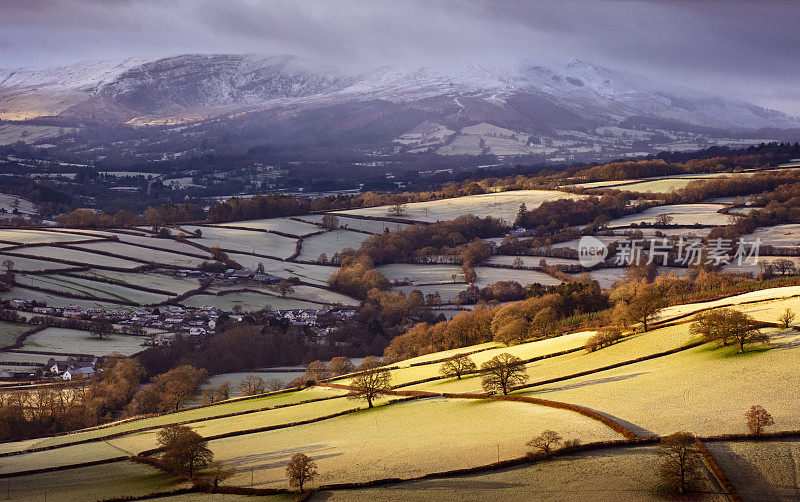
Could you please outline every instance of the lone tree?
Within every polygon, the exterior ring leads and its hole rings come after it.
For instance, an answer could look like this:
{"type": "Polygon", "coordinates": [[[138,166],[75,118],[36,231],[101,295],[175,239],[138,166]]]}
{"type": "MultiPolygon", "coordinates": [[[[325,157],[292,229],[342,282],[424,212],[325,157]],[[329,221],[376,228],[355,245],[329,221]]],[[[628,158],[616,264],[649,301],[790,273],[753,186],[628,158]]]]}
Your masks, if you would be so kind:
{"type": "Polygon", "coordinates": [[[765,427],[774,425],[774,421],[771,415],[760,405],[755,405],[746,413],[747,423],[747,427],[752,435],[761,435],[765,427]]]}
{"type": "Polygon", "coordinates": [[[337,229],[339,226],[339,221],[338,217],[332,214],[328,213],[323,216],[321,222],[322,227],[329,229],[337,229]]]}
{"type": "MultiPolygon", "coordinates": [[[[381,362],[375,361],[354,377],[351,383],[351,390],[348,396],[351,399],[361,399],[366,400],[368,404],[368,408],[373,408],[373,400],[384,391],[391,390],[391,375],[390,371],[380,366],[381,362]]],[[[363,362],[359,369],[364,366],[363,362]]]]}
{"type": "Polygon", "coordinates": [[[305,483],[313,480],[318,474],[316,464],[313,459],[302,453],[294,454],[286,467],[286,472],[289,479],[290,486],[294,487],[298,487],[300,492],[303,492],[303,487],[305,483]]]}
{"type": "Polygon", "coordinates": [[[294,289],[292,283],[286,280],[282,280],[278,282],[278,288],[280,293],[282,297],[286,297],[286,296],[294,293],[294,289]]]}
{"type": "Polygon", "coordinates": [[[100,317],[92,322],[90,329],[91,334],[101,339],[106,336],[113,332],[114,327],[110,320],[104,317],[100,317]]]}
{"type": "Polygon", "coordinates": [[[459,381],[463,375],[470,374],[477,371],[477,366],[471,358],[466,355],[458,355],[449,359],[443,363],[440,369],[441,374],[446,377],[456,377],[459,381]]]}
{"type": "Polygon", "coordinates": [[[238,386],[242,395],[245,396],[250,396],[264,393],[267,391],[266,384],[263,379],[255,375],[249,375],[239,382],[238,386]]]}
{"type": "Polygon", "coordinates": [[[796,315],[792,311],[791,309],[787,308],[784,312],[778,319],[780,324],[781,328],[786,329],[790,329],[794,320],[796,315]]]}
{"type": "Polygon", "coordinates": [[[687,432],[678,432],[662,437],[657,453],[663,458],[660,470],[660,475],[666,489],[672,493],[684,494],[696,487],[698,482],[702,479],[699,462],[699,453],[694,436],[687,432]]]}
{"type": "Polygon", "coordinates": [[[508,394],[512,387],[525,383],[528,379],[528,375],[523,361],[518,357],[508,353],[502,353],[485,362],[481,366],[481,373],[483,373],[482,384],[483,388],[488,392],[502,391],[504,395],[508,394]]]}
{"type": "Polygon", "coordinates": [[[401,216],[405,213],[407,209],[407,205],[403,200],[397,199],[399,200],[395,200],[387,210],[387,214],[391,216],[401,216]]]}
{"type": "Polygon", "coordinates": [[[187,474],[191,478],[194,474],[195,469],[208,465],[213,461],[213,453],[207,446],[206,440],[187,426],[177,425],[171,425],[160,430],[157,437],[157,441],[164,450],[161,456],[161,460],[174,471],[187,474]]]}
{"type": "Polygon", "coordinates": [[[526,445],[539,449],[545,456],[549,457],[556,448],[562,443],[563,439],[557,432],[550,430],[544,430],[541,434],[530,441],[526,445]]]}

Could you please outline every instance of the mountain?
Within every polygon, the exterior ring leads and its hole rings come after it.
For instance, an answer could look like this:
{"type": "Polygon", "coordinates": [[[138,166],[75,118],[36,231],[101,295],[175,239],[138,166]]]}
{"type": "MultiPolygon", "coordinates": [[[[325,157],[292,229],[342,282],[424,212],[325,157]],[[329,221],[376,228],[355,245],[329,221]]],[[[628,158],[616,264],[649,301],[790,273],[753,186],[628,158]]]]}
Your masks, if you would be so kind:
{"type": "Polygon", "coordinates": [[[640,123],[672,130],[704,128],[739,130],[800,128],[800,119],[740,101],[682,87],[657,83],[645,78],[575,60],[542,64],[531,61],[457,62],[448,65],[408,67],[388,66],[361,72],[349,72],[333,67],[322,68],[301,58],[286,56],[266,57],[250,55],[189,55],[156,59],[132,59],[92,62],[45,69],[0,70],[0,120],[20,120],[54,116],[67,121],[107,124],[128,123],[140,126],[228,119],[250,115],[263,122],[295,132],[314,124],[314,134],[332,134],[345,129],[366,135],[366,143],[392,141],[401,148],[412,147],[441,148],[465,136],[461,129],[482,124],[508,131],[480,136],[471,152],[487,137],[513,139],[512,153],[523,138],[523,151],[543,136],[556,136],[564,131],[597,133],[597,128],[618,127],[631,131],[640,123]],[[432,143],[418,128],[435,130],[438,140],[432,143]],[[421,142],[405,141],[416,134],[425,136],[421,142]]]}

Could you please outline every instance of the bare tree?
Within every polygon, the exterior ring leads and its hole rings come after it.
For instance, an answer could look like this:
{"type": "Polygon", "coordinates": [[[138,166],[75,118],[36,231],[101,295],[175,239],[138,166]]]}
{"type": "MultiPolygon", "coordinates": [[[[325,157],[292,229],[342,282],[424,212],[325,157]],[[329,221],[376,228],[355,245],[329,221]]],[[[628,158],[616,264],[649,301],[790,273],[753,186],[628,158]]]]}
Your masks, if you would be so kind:
{"type": "Polygon", "coordinates": [[[524,266],[524,261],[522,257],[519,256],[515,257],[511,265],[515,268],[520,268],[524,266]]]}
{"type": "Polygon", "coordinates": [[[267,391],[277,391],[283,389],[286,385],[285,381],[275,377],[270,377],[265,382],[265,386],[267,391]]]}
{"type": "Polygon", "coordinates": [[[255,375],[249,375],[239,382],[238,386],[242,395],[247,396],[262,394],[266,392],[266,384],[263,379],[255,375]]]}
{"type": "Polygon", "coordinates": [[[294,293],[294,289],[292,283],[286,280],[280,280],[278,283],[278,288],[280,293],[282,297],[286,297],[286,296],[294,293]]]}
{"type": "Polygon", "coordinates": [[[164,450],[161,456],[161,460],[175,471],[185,473],[192,478],[195,468],[207,465],[213,461],[213,453],[207,446],[207,441],[188,426],[176,425],[171,425],[160,430],[157,437],[157,441],[164,450]]]}
{"type": "Polygon", "coordinates": [[[310,363],[307,367],[305,374],[305,380],[311,380],[315,382],[322,380],[331,376],[327,369],[327,365],[322,361],[318,360],[310,363]]]}
{"type": "Polygon", "coordinates": [[[373,408],[373,400],[377,398],[383,391],[391,390],[391,375],[390,371],[382,367],[372,367],[364,370],[355,376],[350,383],[351,390],[347,396],[351,399],[361,399],[366,400],[369,408],[373,408]]]}
{"type": "Polygon", "coordinates": [[[765,427],[774,425],[773,417],[760,405],[754,405],[746,414],[748,431],[749,430],[752,435],[761,435],[765,427]]]}
{"type": "Polygon", "coordinates": [[[407,209],[407,205],[404,201],[400,200],[396,200],[390,206],[387,210],[387,214],[391,216],[401,216],[405,213],[407,209]]]}
{"type": "Polygon", "coordinates": [[[771,264],[773,269],[774,270],[782,275],[792,274],[796,273],[796,266],[793,260],[782,258],[774,260],[771,264]]]}
{"type": "Polygon", "coordinates": [[[792,311],[791,309],[787,308],[784,312],[778,319],[781,327],[784,329],[790,329],[794,320],[796,315],[792,311]]]}
{"type": "Polygon", "coordinates": [[[528,375],[523,361],[518,357],[508,353],[502,353],[485,362],[481,366],[481,373],[483,374],[482,385],[487,392],[500,391],[505,395],[515,386],[525,383],[528,379],[528,375]]]}
{"type": "Polygon", "coordinates": [[[467,355],[457,355],[452,357],[443,363],[440,369],[441,374],[446,377],[456,377],[459,381],[463,375],[470,374],[477,371],[477,366],[473,360],[467,355]]]}
{"type": "Polygon", "coordinates": [[[563,438],[557,433],[551,430],[546,430],[526,444],[529,446],[536,448],[541,451],[544,455],[549,457],[552,453],[562,442],[563,438]]]}
{"type": "Polygon", "coordinates": [[[669,491],[684,494],[693,489],[702,478],[699,460],[699,452],[693,435],[687,432],[677,432],[662,438],[657,451],[663,460],[660,469],[661,478],[665,486],[669,491]]]}
{"type": "Polygon", "coordinates": [[[294,487],[298,487],[300,492],[303,492],[305,482],[311,482],[316,477],[318,473],[315,461],[303,453],[294,454],[286,467],[286,472],[289,479],[290,486],[294,487]]]}
{"type": "Polygon", "coordinates": [[[333,376],[338,376],[346,374],[351,373],[355,370],[355,366],[349,358],[345,357],[334,357],[328,364],[327,369],[328,373],[333,376]]]}

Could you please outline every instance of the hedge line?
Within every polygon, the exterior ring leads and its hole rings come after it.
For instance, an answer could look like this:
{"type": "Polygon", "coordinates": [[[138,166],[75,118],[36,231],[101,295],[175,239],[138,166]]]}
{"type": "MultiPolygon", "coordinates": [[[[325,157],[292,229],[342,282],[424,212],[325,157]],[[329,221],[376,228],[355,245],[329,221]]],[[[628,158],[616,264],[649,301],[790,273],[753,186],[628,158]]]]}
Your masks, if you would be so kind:
{"type": "Polygon", "coordinates": [[[15,287],[31,290],[65,298],[77,299],[93,301],[101,301],[103,302],[136,307],[141,304],[128,300],[123,300],[113,297],[109,298],[90,296],[74,292],[55,290],[38,286],[16,283],[15,281],[15,287]]]}
{"type": "Polygon", "coordinates": [[[0,352],[8,352],[12,350],[21,348],[24,344],[25,340],[30,336],[41,331],[42,331],[49,326],[45,324],[41,324],[24,332],[17,336],[15,343],[11,345],[0,349],[0,352]]]}
{"type": "Polygon", "coordinates": [[[717,481],[731,500],[735,502],[742,502],[742,499],[734,486],[717,462],[713,455],[705,446],[699,438],[695,438],[695,444],[708,468],[717,481]]]}
{"type": "MultiPolygon", "coordinates": [[[[364,410],[365,408],[358,407],[323,416],[282,424],[276,424],[254,428],[233,431],[204,437],[205,441],[211,441],[270,431],[282,429],[319,422],[355,413],[364,410]]],[[[138,454],[141,456],[149,456],[161,452],[164,448],[154,448],[156,449],[146,450],[138,454]]],[[[426,396],[410,396],[390,402],[392,403],[403,402],[418,399],[426,396]]]]}
{"type": "MultiPolygon", "coordinates": [[[[255,409],[216,415],[174,422],[128,430],[91,438],[82,439],[60,444],[29,448],[24,450],[20,450],[7,452],[0,452],[0,458],[57,449],[65,447],[104,441],[128,435],[159,429],[171,425],[184,425],[223,418],[227,418],[288,407],[342,397],[344,396],[331,396],[329,397],[317,398],[296,403],[291,403],[270,407],[266,407],[255,409]]],[[[94,428],[60,433],[49,436],[50,437],[62,436],[77,432],[85,432],[107,428],[124,423],[119,421],[112,424],[108,424],[94,428]]],[[[155,414],[136,417],[127,421],[156,417],[175,412],[155,414]]]]}
{"type": "MultiPolygon", "coordinates": [[[[90,264],[57,258],[51,257],[26,255],[10,251],[6,251],[0,251],[0,255],[4,255],[27,259],[32,259],[68,265],[75,267],[85,267],[90,266],[91,268],[121,272],[138,272],[146,270],[153,267],[146,264],[132,268],[120,267],[98,264],[90,264]]],[[[80,249],[82,251],[86,250],[80,249]]]]}
{"type": "Polygon", "coordinates": [[[53,472],[100,465],[125,461],[129,460],[130,456],[119,456],[107,459],[83,462],[74,464],[70,464],[30,470],[21,471],[6,473],[0,473],[0,479],[16,477],[53,472]]]}
{"type": "Polygon", "coordinates": [[[69,272],[61,272],[59,275],[85,280],[116,285],[131,289],[157,294],[160,294],[168,296],[177,296],[175,292],[157,289],[139,285],[127,283],[123,281],[100,277],[93,275],[82,275],[69,272]]]}

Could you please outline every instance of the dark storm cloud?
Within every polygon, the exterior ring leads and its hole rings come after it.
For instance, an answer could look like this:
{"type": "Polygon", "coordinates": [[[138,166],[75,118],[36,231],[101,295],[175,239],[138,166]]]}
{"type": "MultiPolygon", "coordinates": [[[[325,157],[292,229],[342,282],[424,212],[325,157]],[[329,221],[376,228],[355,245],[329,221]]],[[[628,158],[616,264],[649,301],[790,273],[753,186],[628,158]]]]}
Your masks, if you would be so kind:
{"type": "Polygon", "coordinates": [[[800,3],[787,1],[613,1],[583,0],[557,1],[353,0],[233,1],[203,0],[168,2],[145,0],[0,0],[0,67],[55,65],[88,59],[135,56],[160,56],[191,52],[294,54],[352,69],[397,63],[425,63],[452,59],[577,57],[604,65],[721,94],[800,114],[800,29],[800,3]]]}

